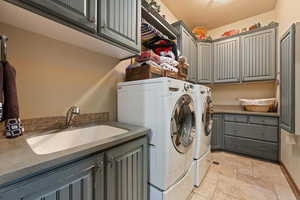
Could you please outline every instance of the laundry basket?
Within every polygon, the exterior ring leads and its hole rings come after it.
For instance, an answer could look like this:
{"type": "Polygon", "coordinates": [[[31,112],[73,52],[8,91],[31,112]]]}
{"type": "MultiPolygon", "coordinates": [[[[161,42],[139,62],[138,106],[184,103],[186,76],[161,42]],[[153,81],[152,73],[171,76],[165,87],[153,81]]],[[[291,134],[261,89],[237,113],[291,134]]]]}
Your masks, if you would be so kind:
{"type": "Polygon", "coordinates": [[[246,111],[259,112],[265,112],[274,111],[276,107],[276,98],[270,98],[268,99],[240,99],[240,102],[242,106],[243,106],[246,111]]]}

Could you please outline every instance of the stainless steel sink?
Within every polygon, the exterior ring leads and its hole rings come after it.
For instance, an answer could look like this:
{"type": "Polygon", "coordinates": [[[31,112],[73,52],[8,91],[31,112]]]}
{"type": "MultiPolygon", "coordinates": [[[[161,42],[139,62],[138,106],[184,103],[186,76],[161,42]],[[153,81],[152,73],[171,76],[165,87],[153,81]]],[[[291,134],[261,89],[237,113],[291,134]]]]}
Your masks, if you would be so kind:
{"type": "Polygon", "coordinates": [[[117,128],[111,126],[103,125],[95,126],[86,128],[71,130],[67,130],[57,133],[29,138],[26,140],[29,145],[34,152],[39,155],[43,155],[57,152],[65,150],[87,144],[99,141],[105,139],[123,134],[128,132],[128,130],[117,128]]]}

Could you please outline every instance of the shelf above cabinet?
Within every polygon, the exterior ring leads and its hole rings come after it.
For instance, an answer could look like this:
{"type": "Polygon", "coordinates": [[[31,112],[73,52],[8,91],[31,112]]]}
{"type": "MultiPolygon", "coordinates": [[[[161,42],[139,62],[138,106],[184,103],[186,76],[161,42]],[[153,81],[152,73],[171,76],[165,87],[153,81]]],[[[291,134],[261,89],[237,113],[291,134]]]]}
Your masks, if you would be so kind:
{"type": "Polygon", "coordinates": [[[53,39],[57,40],[79,47],[98,53],[100,53],[114,58],[123,59],[134,56],[140,52],[133,51],[115,42],[113,42],[94,33],[67,22],[59,18],[41,11],[40,10],[16,0],[7,0],[5,1],[0,1],[0,22],[14,26],[25,30],[46,36],[53,39]]]}
{"type": "Polygon", "coordinates": [[[163,34],[169,38],[169,39],[173,40],[177,39],[178,31],[170,24],[158,13],[146,2],[148,1],[142,0],[142,18],[145,20],[158,30],[163,34]]]}

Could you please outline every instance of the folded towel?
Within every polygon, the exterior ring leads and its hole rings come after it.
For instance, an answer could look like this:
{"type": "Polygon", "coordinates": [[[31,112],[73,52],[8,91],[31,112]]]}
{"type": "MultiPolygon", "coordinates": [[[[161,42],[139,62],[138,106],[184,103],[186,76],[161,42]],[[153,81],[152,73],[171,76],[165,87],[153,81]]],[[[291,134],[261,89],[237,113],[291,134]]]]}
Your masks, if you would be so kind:
{"type": "Polygon", "coordinates": [[[160,65],[162,69],[174,72],[176,72],[177,74],[178,70],[177,68],[170,65],[166,63],[164,63],[160,64],[160,65]]]}
{"type": "Polygon", "coordinates": [[[171,58],[162,56],[160,56],[160,62],[162,63],[166,63],[174,67],[177,67],[179,63],[175,60],[171,58]]]}
{"type": "Polygon", "coordinates": [[[3,83],[4,101],[3,118],[6,122],[6,136],[10,138],[16,137],[22,135],[23,131],[24,131],[19,116],[19,109],[17,93],[16,82],[16,71],[7,61],[6,63],[2,63],[3,67],[3,83]]]}

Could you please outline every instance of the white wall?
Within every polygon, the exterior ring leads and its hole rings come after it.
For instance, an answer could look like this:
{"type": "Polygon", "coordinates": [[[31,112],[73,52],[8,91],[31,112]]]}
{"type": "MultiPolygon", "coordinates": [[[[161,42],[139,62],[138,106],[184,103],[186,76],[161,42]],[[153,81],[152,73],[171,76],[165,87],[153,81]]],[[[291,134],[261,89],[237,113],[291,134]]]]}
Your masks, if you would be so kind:
{"type": "MultiPolygon", "coordinates": [[[[110,112],[112,120],[116,119],[117,109],[116,110],[117,99],[117,95],[116,87],[118,82],[123,81],[126,68],[131,61],[122,61],[81,48],[40,35],[11,26],[6,24],[0,23],[0,33],[9,36],[8,49],[8,57],[10,62],[17,69],[17,87],[19,99],[21,118],[32,118],[65,115],[66,110],[73,105],[78,105],[81,109],[81,113],[87,113],[110,112]]],[[[171,23],[178,20],[162,3],[162,12],[171,23]]]]}
{"type": "Polygon", "coordinates": [[[259,21],[262,25],[263,26],[268,25],[270,22],[275,21],[276,21],[276,11],[274,10],[259,15],[244,19],[236,22],[213,29],[208,31],[208,35],[209,35],[214,39],[220,38],[224,32],[226,32],[233,29],[237,29],[240,30],[244,28],[248,28],[254,24],[258,23],[259,21]]]}
{"type": "MultiPolygon", "coordinates": [[[[299,189],[300,187],[300,137],[295,137],[284,131],[281,131],[281,160],[287,168],[289,172],[292,176],[299,189]]],[[[279,29],[279,39],[282,34],[286,32],[293,22],[300,22],[300,11],[299,13],[300,5],[300,0],[277,0],[276,11],[277,16],[277,20],[280,24],[279,29]]],[[[296,111],[298,116],[300,112],[300,107],[296,111]]],[[[299,103],[299,99],[296,99],[296,103],[299,103]]],[[[296,74],[296,76],[300,76],[300,74],[296,74]]],[[[296,123],[300,123],[298,120],[296,123]]]]}
{"type": "Polygon", "coordinates": [[[260,83],[253,83],[233,84],[229,84],[219,85],[217,84],[209,86],[211,87],[213,91],[212,95],[213,99],[213,103],[216,105],[240,105],[239,99],[241,98],[252,99],[269,98],[273,98],[275,95],[275,90],[276,86],[274,82],[262,82],[260,83]]]}

